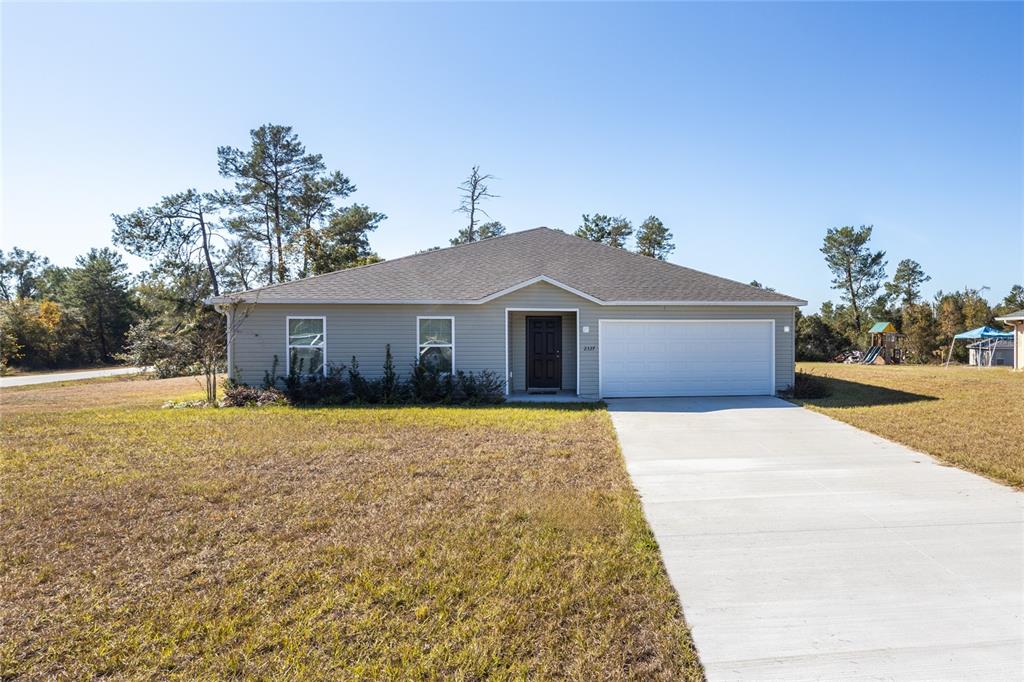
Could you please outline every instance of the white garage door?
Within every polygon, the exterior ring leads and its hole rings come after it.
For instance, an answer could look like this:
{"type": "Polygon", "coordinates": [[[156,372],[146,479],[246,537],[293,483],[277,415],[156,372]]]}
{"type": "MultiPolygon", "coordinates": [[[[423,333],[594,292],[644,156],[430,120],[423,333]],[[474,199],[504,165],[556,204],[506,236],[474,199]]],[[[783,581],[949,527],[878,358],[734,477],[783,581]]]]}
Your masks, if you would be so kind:
{"type": "Polygon", "coordinates": [[[627,397],[769,395],[774,393],[774,330],[772,321],[621,321],[601,320],[599,327],[600,371],[601,393],[603,397],[627,397]]]}

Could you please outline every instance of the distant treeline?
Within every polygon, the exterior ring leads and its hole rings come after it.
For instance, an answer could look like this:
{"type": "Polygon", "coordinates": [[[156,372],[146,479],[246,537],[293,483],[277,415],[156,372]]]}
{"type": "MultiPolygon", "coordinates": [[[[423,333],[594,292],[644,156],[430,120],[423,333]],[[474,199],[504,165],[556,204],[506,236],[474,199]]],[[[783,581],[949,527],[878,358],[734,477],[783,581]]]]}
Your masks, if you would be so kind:
{"type": "MultiPolygon", "coordinates": [[[[922,300],[921,286],[931,279],[919,263],[911,259],[904,259],[899,262],[891,278],[886,277],[886,255],[884,251],[873,251],[869,245],[873,226],[845,226],[828,230],[821,250],[833,275],[832,287],[840,293],[840,303],[824,302],[817,314],[799,316],[796,354],[799,360],[830,360],[851,349],[867,347],[867,331],[875,321],[890,321],[905,335],[909,361],[917,363],[936,362],[947,351],[954,335],[965,330],[985,325],[997,325],[995,317],[1024,308],[1024,286],[1015,284],[998,305],[992,307],[979,290],[968,288],[947,293],[940,290],[931,301],[922,300]]],[[[954,348],[954,359],[966,360],[967,349],[962,345],[954,348]]]]}
{"type": "MultiPolygon", "coordinates": [[[[252,130],[246,147],[221,146],[217,150],[218,170],[231,189],[186,189],[163,196],[151,205],[111,216],[113,244],[149,262],[148,270],[132,278],[120,254],[109,248],[89,250],[71,267],[56,267],[43,255],[17,248],[0,255],[0,371],[7,367],[60,368],[118,361],[155,367],[161,377],[210,370],[214,347],[221,348],[218,363],[223,364],[223,320],[203,302],[211,295],[247,289],[380,261],[369,240],[387,216],[360,203],[345,203],[356,191],[356,184],[341,171],[328,169],[321,154],[309,153],[290,126],[268,124],[252,130]]],[[[841,302],[825,302],[818,313],[798,319],[797,354],[800,359],[828,359],[866,342],[866,330],[874,320],[889,320],[907,335],[911,359],[921,362],[933,361],[959,330],[992,323],[995,315],[1024,307],[1024,289],[1017,284],[995,309],[974,289],[937,294],[932,302],[921,301],[921,286],[930,279],[915,260],[900,260],[891,279],[886,277],[886,254],[869,248],[872,226],[827,229],[822,251],[841,302]]],[[[663,260],[674,250],[673,235],[658,217],[650,215],[635,229],[628,218],[598,213],[584,214],[575,235],[663,260]]],[[[460,201],[454,210],[466,220],[449,241],[454,245],[504,235],[506,227],[487,213],[492,177],[474,166],[466,180],[457,187],[460,201]]]]}

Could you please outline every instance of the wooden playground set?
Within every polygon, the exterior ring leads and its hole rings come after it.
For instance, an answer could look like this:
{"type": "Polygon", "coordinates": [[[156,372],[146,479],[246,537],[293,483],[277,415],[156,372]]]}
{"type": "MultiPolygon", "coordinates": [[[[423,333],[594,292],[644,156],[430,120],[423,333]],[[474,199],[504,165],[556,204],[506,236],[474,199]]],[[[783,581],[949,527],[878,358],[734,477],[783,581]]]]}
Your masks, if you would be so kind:
{"type": "Polygon", "coordinates": [[[904,345],[906,336],[898,332],[891,322],[882,321],[875,323],[869,331],[870,345],[860,362],[862,364],[870,364],[881,365],[902,363],[906,358],[906,351],[904,345]]]}

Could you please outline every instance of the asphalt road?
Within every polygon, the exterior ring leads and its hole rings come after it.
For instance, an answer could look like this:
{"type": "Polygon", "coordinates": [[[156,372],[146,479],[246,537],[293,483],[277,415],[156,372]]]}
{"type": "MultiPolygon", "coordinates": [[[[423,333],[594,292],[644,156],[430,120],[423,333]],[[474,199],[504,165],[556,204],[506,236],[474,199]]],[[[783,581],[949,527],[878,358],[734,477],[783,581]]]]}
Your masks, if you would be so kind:
{"type": "Polygon", "coordinates": [[[0,388],[70,381],[134,374],[145,371],[145,368],[133,367],[117,367],[92,370],[82,370],[48,373],[30,374],[5,377],[0,377],[0,388]]]}

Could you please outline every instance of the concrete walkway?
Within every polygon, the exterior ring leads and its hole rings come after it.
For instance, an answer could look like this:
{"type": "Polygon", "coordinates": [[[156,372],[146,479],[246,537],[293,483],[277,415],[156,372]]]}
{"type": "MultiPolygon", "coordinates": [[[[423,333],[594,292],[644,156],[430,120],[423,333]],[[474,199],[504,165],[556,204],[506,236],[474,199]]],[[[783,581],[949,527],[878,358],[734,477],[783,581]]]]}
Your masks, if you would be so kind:
{"type": "Polygon", "coordinates": [[[1024,675],[1024,495],[853,427],[774,398],[608,400],[630,474],[639,491],[709,679],[893,679],[898,680],[955,679],[1020,680],[1024,675]]]}
{"type": "Polygon", "coordinates": [[[0,388],[79,380],[141,373],[147,368],[129,367],[116,367],[100,369],[19,375],[8,377],[0,377],[0,388]]]}

